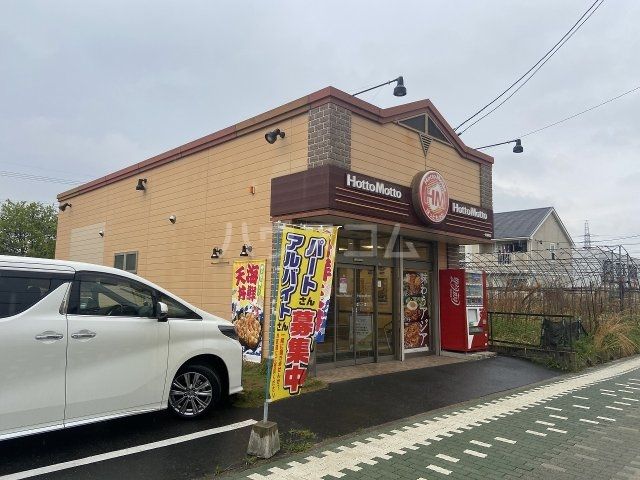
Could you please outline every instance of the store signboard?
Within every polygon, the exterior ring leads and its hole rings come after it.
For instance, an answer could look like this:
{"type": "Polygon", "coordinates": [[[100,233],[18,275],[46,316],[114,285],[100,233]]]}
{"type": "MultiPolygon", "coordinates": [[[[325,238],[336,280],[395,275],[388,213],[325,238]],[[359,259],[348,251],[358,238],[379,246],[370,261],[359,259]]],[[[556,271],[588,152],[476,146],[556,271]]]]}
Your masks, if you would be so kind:
{"type": "Polygon", "coordinates": [[[232,286],[231,317],[236,329],[243,351],[243,359],[253,362],[260,363],[262,355],[262,334],[264,322],[264,304],[266,260],[252,260],[250,261],[234,261],[233,266],[232,286]]]}
{"type": "Polygon", "coordinates": [[[299,394],[305,381],[310,360],[313,339],[322,322],[321,304],[323,297],[323,283],[333,272],[333,263],[330,259],[331,241],[335,233],[333,228],[320,228],[285,226],[282,231],[280,257],[278,267],[278,279],[274,317],[273,360],[269,387],[270,399],[272,401],[299,394]]]}
{"type": "Polygon", "coordinates": [[[357,216],[358,220],[367,219],[372,222],[383,220],[414,226],[433,232],[444,232],[458,234],[485,240],[493,237],[493,211],[478,205],[473,205],[451,197],[453,193],[441,173],[433,170],[416,173],[411,186],[397,184],[387,180],[368,176],[333,165],[326,165],[272,179],[271,215],[275,218],[294,218],[299,214],[317,211],[325,214],[343,216],[357,216]]]}
{"type": "Polygon", "coordinates": [[[429,323],[430,319],[429,308],[429,274],[426,272],[405,270],[403,281],[403,305],[404,351],[415,351],[428,350],[429,346],[429,323]]]}
{"type": "Polygon", "coordinates": [[[441,174],[434,170],[417,173],[412,182],[412,196],[415,210],[424,221],[428,223],[438,224],[444,221],[449,211],[449,197],[447,185],[441,174]]]}

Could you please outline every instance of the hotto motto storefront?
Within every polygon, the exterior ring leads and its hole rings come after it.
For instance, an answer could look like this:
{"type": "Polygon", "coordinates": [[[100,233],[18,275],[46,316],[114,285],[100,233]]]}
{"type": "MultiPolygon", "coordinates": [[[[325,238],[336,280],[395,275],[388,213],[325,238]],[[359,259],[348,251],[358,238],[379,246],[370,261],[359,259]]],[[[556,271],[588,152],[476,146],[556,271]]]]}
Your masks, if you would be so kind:
{"type": "Polygon", "coordinates": [[[492,236],[492,158],[465,145],[428,99],[383,110],[334,88],[328,87],[275,109],[63,193],[57,197],[64,208],[59,215],[56,257],[114,266],[137,273],[166,288],[194,304],[223,318],[231,318],[231,298],[238,293],[238,260],[255,261],[263,280],[260,313],[269,318],[272,239],[272,222],[340,226],[330,309],[323,341],[316,344],[314,354],[318,367],[400,359],[419,352],[440,353],[437,270],[456,267],[460,244],[489,242],[492,236]]]}

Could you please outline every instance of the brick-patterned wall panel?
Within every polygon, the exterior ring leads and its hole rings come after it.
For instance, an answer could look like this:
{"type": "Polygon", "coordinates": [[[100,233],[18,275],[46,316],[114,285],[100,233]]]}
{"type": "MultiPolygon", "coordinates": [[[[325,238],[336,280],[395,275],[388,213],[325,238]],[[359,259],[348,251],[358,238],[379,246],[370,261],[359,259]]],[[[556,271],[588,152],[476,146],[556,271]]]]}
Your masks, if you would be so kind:
{"type": "Polygon", "coordinates": [[[311,109],[309,113],[308,142],[308,167],[312,168],[328,164],[337,165],[349,169],[351,165],[351,112],[337,105],[329,103],[319,107],[311,109]]]}
{"type": "Polygon", "coordinates": [[[480,169],[480,179],[481,207],[489,209],[493,209],[492,186],[492,166],[490,165],[481,164],[480,169]]]}

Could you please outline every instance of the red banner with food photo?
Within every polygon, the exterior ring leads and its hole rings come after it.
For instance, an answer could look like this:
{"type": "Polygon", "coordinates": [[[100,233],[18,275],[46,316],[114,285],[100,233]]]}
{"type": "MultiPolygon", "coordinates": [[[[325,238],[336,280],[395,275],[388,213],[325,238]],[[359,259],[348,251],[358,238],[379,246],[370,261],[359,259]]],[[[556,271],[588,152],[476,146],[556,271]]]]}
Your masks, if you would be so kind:
{"type": "Polygon", "coordinates": [[[264,305],[266,260],[252,260],[250,261],[234,261],[233,265],[232,286],[232,300],[231,304],[232,314],[232,321],[235,325],[239,340],[243,348],[243,359],[257,363],[261,362],[262,352],[262,333],[264,321],[264,305]]]}
{"type": "Polygon", "coordinates": [[[411,271],[405,271],[403,281],[403,299],[404,341],[404,349],[416,351],[429,349],[430,308],[429,301],[429,275],[427,272],[411,271]]]}

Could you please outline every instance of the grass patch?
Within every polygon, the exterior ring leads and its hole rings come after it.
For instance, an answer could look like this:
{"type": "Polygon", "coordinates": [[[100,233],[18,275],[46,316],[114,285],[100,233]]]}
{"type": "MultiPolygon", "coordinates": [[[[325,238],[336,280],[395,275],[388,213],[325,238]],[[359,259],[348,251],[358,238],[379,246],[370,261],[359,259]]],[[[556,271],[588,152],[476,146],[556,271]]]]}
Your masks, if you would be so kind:
{"type": "Polygon", "coordinates": [[[513,315],[504,315],[494,314],[492,317],[492,336],[494,340],[499,341],[531,345],[539,345],[540,341],[542,321],[542,317],[528,317],[513,315]]]}
{"type": "Polygon", "coordinates": [[[314,446],[316,438],[315,434],[309,430],[305,429],[292,429],[281,436],[281,449],[286,453],[300,453],[308,450],[314,446]]]}
{"type": "MultiPolygon", "coordinates": [[[[237,395],[233,402],[234,406],[242,408],[255,408],[263,405],[265,397],[265,387],[267,366],[266,362],[257,363],[247,362],[243,362],[242,382],[244,391],[237,395]]],[[[314,377],[308,377],[302,388],[302,394],[326,388],[327,384],[314,377]]]]}
{"type": "Polygon", "coordinates": [[[598,320],[598,325],[593,332],[576,343],[577,360],[580,367],[590,366],[620,358],[626,357],[640,352],[640,316],[626,312],[603,314],[598,320]]]}

